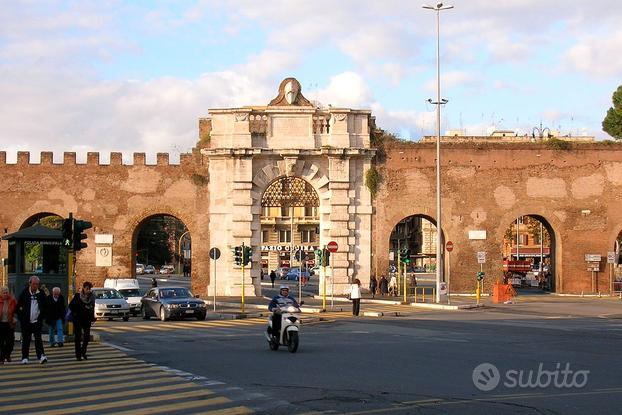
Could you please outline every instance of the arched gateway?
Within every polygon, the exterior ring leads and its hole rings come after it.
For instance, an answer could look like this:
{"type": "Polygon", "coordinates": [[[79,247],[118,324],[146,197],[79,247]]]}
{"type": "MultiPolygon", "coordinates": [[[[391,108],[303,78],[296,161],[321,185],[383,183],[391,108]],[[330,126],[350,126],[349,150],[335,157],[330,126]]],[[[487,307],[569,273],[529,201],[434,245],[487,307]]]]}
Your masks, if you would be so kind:
{"type": "MultiPolygon", "coordinates": [[[[253,247],[252,267],[244,274],[245,293],[259,293],[262,258],[262,227],[266,229],[266,221],[262,224],[262,202],[269,187],[276,181],[291,183],[308,183],[319,199],[316,214],[318,218],[316,245],[323,246],[332,241],[338,242],[339,250],[331,258],[335,292],[343,293],[353,276],[368,282],[371,256],[371,195],[364,183],[365,172],[369,169],[375,150],[370,148],[370,111],[339,108],[318,109],[302,96],[300,85],[294,78],[287,78],[280,85],[278,95],[268,106],[210,110],[211,118],[201,122],[209,134],[209,146],[201,151],[209,160],[209,235],[212,247],[218,247],[224,254],[216,263],[216,283],[211,277],[208,291],[220,295],[240,295],[242,286],[242,271],[235,265],[230,249],[243,243],[253,247]]],[[[282,241],[275,243],[289,246],[291,242],[282,241]]]]}

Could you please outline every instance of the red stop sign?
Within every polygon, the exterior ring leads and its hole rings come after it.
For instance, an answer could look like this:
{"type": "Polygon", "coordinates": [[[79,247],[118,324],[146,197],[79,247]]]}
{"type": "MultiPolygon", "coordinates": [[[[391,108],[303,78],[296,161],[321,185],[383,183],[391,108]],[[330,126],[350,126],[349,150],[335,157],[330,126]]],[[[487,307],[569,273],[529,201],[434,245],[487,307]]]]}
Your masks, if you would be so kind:
{"type": "Polygon", "coordinates": [[[446,249],[448,252],[452,252],[452,251],[454,247],[453,243],[452,241],[448,241],[446,244],[446,249]]]}
{"type": "Polygon", "coordinates": [[[337,252],[338,248],[338,244],[334,241],[332,241],[327,244],[327,249],[332,253],[333,253],[337,252]]]}

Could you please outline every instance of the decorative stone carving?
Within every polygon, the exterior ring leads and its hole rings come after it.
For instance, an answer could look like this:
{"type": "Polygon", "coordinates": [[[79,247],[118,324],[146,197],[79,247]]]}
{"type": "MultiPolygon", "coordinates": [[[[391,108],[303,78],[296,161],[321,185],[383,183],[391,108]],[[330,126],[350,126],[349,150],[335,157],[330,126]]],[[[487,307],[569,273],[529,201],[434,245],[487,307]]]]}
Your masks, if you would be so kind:
{"type": "Polygon", "coordinates": [[[246,113],[236,113],[235,116],[235,121],[238,122],[243,122],[248,120],[248,114],[246,113]]]}
{"type": "Polygon", "coordinates": [[[279,87],[279,95],[270,102],[269,106],[314,106],[301,94],[301,85],[295,78],[291,77],[283,80],[279,87]]]}

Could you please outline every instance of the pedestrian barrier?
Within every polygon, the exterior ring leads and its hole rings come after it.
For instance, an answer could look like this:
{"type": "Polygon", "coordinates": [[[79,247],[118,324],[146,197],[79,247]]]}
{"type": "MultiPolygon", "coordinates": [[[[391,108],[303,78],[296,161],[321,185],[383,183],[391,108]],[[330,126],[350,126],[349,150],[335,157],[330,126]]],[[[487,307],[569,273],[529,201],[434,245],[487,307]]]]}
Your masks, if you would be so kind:
{"type": "Polygon", "coordinates": [[[493,303],[497,304],[505,302],[511,300],[515,295],[516,297],[516,292],[511,284],[500,284],[499,282],[495,282],[493,286],[493,303]]]}
{"type": "Polygon", "coordinates": [[[421,302],[426,302],[426,291],[431,292],[430,300],[434,303],[436,296],[436,287],[414,287],[414,302],[417,303],[419,298],[419,292],[421,292],[421,302]]]}

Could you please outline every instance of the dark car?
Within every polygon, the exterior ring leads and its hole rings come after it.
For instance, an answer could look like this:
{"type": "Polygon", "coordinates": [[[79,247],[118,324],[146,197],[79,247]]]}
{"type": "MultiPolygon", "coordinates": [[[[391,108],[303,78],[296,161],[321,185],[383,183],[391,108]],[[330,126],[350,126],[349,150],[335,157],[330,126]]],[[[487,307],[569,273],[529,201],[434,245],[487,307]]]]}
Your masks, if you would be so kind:
{"type": "Polygon", "coordinates": [[[141,300],[141,314],[144,319],[148,319],[151,317],[156,317],[163,321],[173,318],[177,318],[182,319],[188,317],[194,317],[198,320],[205,320],[206,316],[206,306],[203,300],[194,297],[188,289],[183,287],[155,287],[150,289],[147,293],[141,300]]]}

